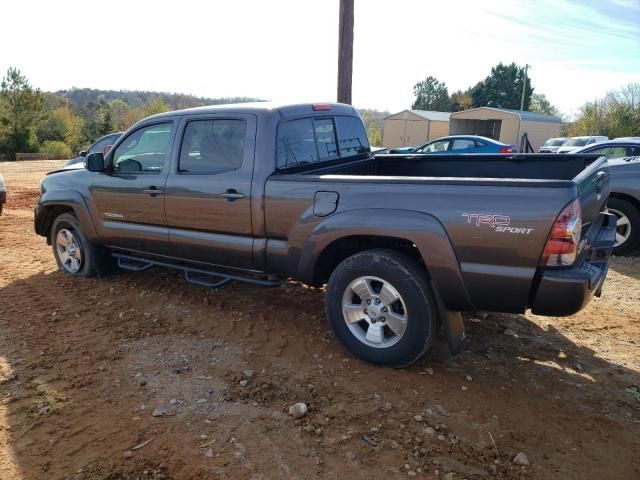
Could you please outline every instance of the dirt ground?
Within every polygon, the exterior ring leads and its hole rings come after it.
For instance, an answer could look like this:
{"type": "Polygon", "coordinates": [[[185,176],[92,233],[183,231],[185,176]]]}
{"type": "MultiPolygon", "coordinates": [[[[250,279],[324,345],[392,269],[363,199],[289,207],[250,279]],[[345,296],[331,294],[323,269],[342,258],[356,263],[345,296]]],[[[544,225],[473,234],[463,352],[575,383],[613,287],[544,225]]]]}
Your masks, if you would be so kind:
{"type": "Polygon", "coordinates": [[[469,316],[466,321],[471,342],[467,351],[451,358],[442,340],[418,363],[401,371],[373,367],[350,356],[330,333],[323,314],[323,292],[292,282],[274,290],[234,283],[217,290],[190,285],[177,273],[155,269],[137,273],[123,272],[107,279],[74,279],[57,272],[50,247],[33,232],[32,217],[39,179],[61,162],[0,163],[9,191],[7,207],[0,218],[0,478],[4,480],[67,479],[355,479],[415,477],[433,479],[640,479],[640,258],[614,258],[602,298],[594,299],[582,313],[566,318],[495,314],[469,316]],[[307,416],[295,420],[287,410],[295,402],[307,402],[307,416]],[[525,467],[512,461],[522,451],[531,463],[525,467]]]}

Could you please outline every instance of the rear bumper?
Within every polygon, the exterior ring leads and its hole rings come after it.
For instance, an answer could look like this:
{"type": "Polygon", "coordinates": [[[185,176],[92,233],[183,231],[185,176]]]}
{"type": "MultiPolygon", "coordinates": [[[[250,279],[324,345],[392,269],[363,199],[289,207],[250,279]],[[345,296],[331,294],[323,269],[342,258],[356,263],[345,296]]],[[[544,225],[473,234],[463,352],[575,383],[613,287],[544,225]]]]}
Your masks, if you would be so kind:
{"type": "Polygon", "coordinates": [[[608,271],[608,262],[615,242],[616,222],[614,215],[602,213],[602,221],[600,229],[591,243],[582,253],[576,265],[567,269],[550,269],[542,271],[535,292],[531,309],[534,314],[550,316],[564,316],[573,315],[585,307],[594,295],[599,296],[608,271]]]}

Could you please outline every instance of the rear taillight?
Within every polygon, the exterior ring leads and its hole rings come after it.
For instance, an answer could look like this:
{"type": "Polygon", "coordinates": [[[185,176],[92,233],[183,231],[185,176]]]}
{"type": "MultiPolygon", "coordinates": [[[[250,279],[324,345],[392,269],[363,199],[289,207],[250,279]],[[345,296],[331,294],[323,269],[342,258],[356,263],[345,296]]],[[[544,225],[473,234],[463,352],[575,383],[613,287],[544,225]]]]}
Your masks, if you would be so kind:
{"type": "Polygon", "coordinates": [[[581,209],[579,199],[575,199],[565,207],[555,220],[545,246],[540,262],[540,266],[565,266],[573,264],[577,255],[581,232],[581,209]]]}
{"type": "Polygon", "coordinates": [[[513,148],[508,146],[506,147],[504,147],[499,150],[499,153],[513,153],[513,148]]]}
{"type": "Polygon", "coordinates": [[[329,104],[314,104],[313,103],[312,108],[314,111],[330,111],[331,109],[331,105],[329,104]]]}

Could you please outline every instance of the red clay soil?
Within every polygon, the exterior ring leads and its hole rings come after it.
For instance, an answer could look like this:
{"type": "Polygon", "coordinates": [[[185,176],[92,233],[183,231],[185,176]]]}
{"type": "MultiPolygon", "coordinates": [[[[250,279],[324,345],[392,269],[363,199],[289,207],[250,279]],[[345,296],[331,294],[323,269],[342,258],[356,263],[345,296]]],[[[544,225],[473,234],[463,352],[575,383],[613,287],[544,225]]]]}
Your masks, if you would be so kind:
{"type": "Polygon", "coordinates": [[[576,316],[558,319],[528,315],[479,314],[466,318],[470,349],[452,358],[441,340],[418,364],[399,371],[373,367],[350,356],[331,335],[323,315],[323,291],[292,282],[273,290],[235,283],[216,290],[190,285],[175,273],[158,269],[137,273],[120,273],[104,280],[70,278],[57,271],[49,245],[33,232],[32,215],[39,179],[61,162],[0,163],[9,190],[8,203],[0,220],[0,478],[4,480],[69,479],[356,479],[416,477],[430,479],[640,479],[640,259],[615,258],[602,296],[576,316]],[[287,413],[294,402],[306,402],[310,411],[297,420],[287,413]],[[512,460],[523,451],[530,465],[518,465],[512,460]]]}

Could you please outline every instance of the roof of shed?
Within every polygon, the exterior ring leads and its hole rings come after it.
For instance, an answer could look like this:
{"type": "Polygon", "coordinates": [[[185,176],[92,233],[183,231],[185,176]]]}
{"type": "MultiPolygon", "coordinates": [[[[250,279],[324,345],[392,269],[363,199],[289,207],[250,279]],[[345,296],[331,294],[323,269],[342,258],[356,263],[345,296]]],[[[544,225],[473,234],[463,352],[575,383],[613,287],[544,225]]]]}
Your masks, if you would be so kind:
{"type": "Polygon", "coordinates": [[[421,117],[427,120],[436,121],[448,121],[451,114],[450,112],[429,111],[425,110],[404,110],[385,117],[385,119],[390,118],[397,117],[403,113],[408,112],[421,117]]]}
{"type": "Polygon", "coordinates": [[[498,111],[519,116],[522,120],[527,121],[550,123],[560,123],[561,121],[560,117],[545,114],[536,112],[522,111],[518,110],[501,108],[492,107],[488,107],[480,107],[453,113],[458,114],[474,110],[485,109],[489,110],[498,111]]]}

